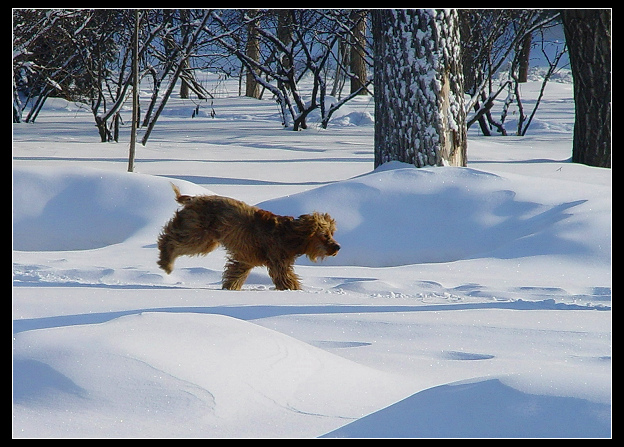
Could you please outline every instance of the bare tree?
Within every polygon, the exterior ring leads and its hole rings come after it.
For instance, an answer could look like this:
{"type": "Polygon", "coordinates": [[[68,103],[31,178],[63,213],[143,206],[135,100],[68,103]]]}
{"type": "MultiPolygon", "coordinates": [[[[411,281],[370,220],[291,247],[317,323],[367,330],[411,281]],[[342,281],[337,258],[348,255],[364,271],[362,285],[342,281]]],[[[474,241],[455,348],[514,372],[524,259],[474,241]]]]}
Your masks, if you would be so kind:
{"type": "MultiPolygon", "coordinates": [[[[477,121],[483,134],[489,136],[493,127],[501,135],[508,135],[504,123],[507,111],[514,100],[518,103],[520,114],[519,125],[516,135],[523,135],[527,129],[521,124],[530,118],[523,113],[518,83],[525,82],[525,77],[528,70],[528,59],[530,47],[539,42],[532,37],[545,28],[553,25],[558,17],[558,11],[533,9],[515,10],[498,9],[494,10],[475,10],[460,10],[461,37],[464,50],[462,54],[466,93],[472,97],[466,104],[466,113],[474,108],[474,114],[467,119],[468,128],[477,121]],[[493,118],[491,111],[497,97],[507,91],[500,120],[493,118]],[[509,66],[509,75],[499,83],[495,77],[505,66],[509,66]]],[[[537,110],[538,102],[531,115],[537,110]]]]}
{"type": "MultiPolygon", "coordinates": [[[[96,10],[25,10],[15,9],[13,13],[14,23],[14,56],[13,65],[16,100],[14,104],[14,119],[21,120],[22,113],[28,110],[25,122],[33,122],[49,96],[60,96],[72,101],[87,98],[93,109],[107,103],[100,86],[111,73],[113,65],[119,58],[116,45],[119,31],[113,26],[123,22],[123,14],[105,12],[96,10]]],[[[107,134],[101,130],[100,134],[107,134]]]]}
{"type": "MultiPolygon", "coordinates": [[[[516,134],[519,136],[525,136],[534,117],[537,111],[545,92],[545,88],[551,77],[557,70],[559,66],[559,62],[563,55],[567,53],[565,44],[563,48],[555,53],[554,57],[549,56],[542,46],[541,50],[545,59],[548,63],[548,67],[544,75],[541,85],[540,91],[532,111],[529,115],[525,114],[520,92],[519,84],[526,81],[524,74],[521,69],[516,76],[513,67],[511,73],[512,81],[508,82],[510,86],[513,86],[513,97],[516,100],[518,108],[518,120],[516,134]]],[[[517,63],[522,66],[524,62],[520,59],[517,63]]],[[[507,108],[503,113],[507,114],[507,108]]]]}
{"type": "Polygon", "coordinates": [[[134,10],[17,10],[14,14],[14,121],[21,121],[28,110],[25,121],[33,121],[47,98],[55,95],[88,104],[92,112],[101,141],[118,141],[122,106],[128,102],[132,85],[137,91],[139,81],[134,81],[133,60],[139,63],[139,78],[151,92],[151,98],[143,102],[138,132],[142,132],[141,142],[145,145],[176,85],[180,85],[180,95],[185,98],[192,90],[200,99],[211,96],[195,79],[194,69],[208,69],[228,73],[233,69],[232,60],[237,59],[246,67],[251,96],[260,97],[263,91],[269,91],[280,105],[284,126],[292,126],[293,130],[305,129],[310,112],[320,109],[321,127],[326,127],[333,113],[357,94],[366,90],[371,81],[365,78],[365,67],[357,74],[349,69],[349,60],[340,61],[342,71],[359,83],[351,94],[336,101],[327,101],[327,75],[333,70],[334,54],[340,40],[357,47],[357,55],[364,64],[371,62],[362,34],[364,11],[338,10],[268,10],[232,11],[153,9],[140,11],[138,58],[131,57],[136,20],[134,10]],[[306,80],[306,88],[301,87],[301,80],[306,80]]]}
{"type": "MultiPolygon", "coordinates": [[[[160,100],[160,103],[154,114],[147,123],[147,127],[142,139],[142,145],[145,145],[174,88],[177,82],[194,47],[203,31],[206,24],[211,14],[211,10],[205,10],[199,18],[191,35],[186,44],[175,47],[173,54],[168,60],[175,69],[168,79],[168,86],[163,96],[160,100]]],[[[152,96],[152,104],[158,99],[152,96]]]]}
{"type": "MultiPolygon", "coordinates": [[[[49,96],[53,95],[88,104],[92,112],[101,142],[118,141],[121,109],[128,99],[130,88],[133,84],[132,53],[133,32],[135,28],[135,11],[129,10],[14,10],[14,121],[21,121],[23,112],[28,111],[25,121],[34,121],[49,96]]],[[[142,140],[145,144],[174,86],[179,79],[202,98],[209,95],[193,78],[188,61],[197,45],[203,29],[210,16],[210,11],[198,11],[158,10],[142,10],[141,14],[140,41],[138,56],[141,78],[148,74],[153,78],[153,93],[142,122],[146,130],[142,140]],[[160,94],[165,84],[165,95],[160,94]]]]}
{"type": "Polygon", "coordinates": [[[375,105],[375,167],[392,160],[402,161],[419,167],[448,165],[466,166],[466,130],[463,91],[463,78],[460,54],[460,44],[457,12],[453,10],[383,10],[372,10],[374,53],[375,105]]]}
{"type": "Polygon", "coordinates": [[[271,10],[260,11],[253,17],[246,15],[241,23],[232,24],[223,19],[223,14],[216,12],[212,15],[221,26],[204,29],[229,52],[238,58],[246,68],[247,72],[253,74],[255,81],[273,94],[280,107],[284,126],[292,126],[293,130],[307,129],[307,119],[312,110],[320,110],[322,127],[326,127],[333,113],[362,90],[366,88],[370,81],[365,82],[361,88],[344,98],[331,104],[326,103],[327,89],[326,74],[333,52],[341,38],[352,35],[354,24],[349,17],[349,11],[341,10],[289,10],[282,14],[271,10]],[[240,31],[256,20],[259,24],[256,28],[261,48],[265,51],[257,60],[250,56],[239,46],[240,31]],[[310,77],[312,81],[311,90],[305,92],[300,89],[300,81],[310,77]]]}

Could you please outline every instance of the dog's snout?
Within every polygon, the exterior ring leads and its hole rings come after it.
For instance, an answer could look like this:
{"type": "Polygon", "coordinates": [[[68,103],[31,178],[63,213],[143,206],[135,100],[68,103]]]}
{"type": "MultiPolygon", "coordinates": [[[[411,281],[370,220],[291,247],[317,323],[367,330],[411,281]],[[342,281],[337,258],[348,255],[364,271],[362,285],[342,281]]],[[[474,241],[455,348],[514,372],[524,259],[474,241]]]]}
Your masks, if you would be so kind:
{"type": "Polygon", "coordinates": [[[338,243],[333,243],[331,247],[331,256],[335,256],[337,254],[341,247],[338,243]]]}

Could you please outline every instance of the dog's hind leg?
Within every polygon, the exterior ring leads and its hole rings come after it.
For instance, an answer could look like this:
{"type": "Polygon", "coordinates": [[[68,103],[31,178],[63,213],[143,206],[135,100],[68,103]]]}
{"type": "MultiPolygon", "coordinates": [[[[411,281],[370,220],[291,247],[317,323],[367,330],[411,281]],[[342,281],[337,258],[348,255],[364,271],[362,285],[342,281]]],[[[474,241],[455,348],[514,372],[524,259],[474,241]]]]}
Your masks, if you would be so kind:
{"type": "Polygon", "coordinates": [[[191,256],[196,255],[205,255],[217,248],[219,242],[209,233],[189,224],[188,219],[184,219],[180,211],[164,228],[158,239],[159,259],[157,263],[166,273],[171,273],[175,259],[180,256],[185,255],[191,256]]]}
{"type": "Polygon", "coordinates": [[[224,271],[222,288],[232,290],[240,290],[247,278],[253,266],[233,259],[228,259],[224,271]]]}
{"type": "Polygon", "coordinates": [[[164,233],[159,236],[158,240],[159,258],[157,262],[160,268],[164,270],[169,275],[173,269],[173,265],[176,257],[178,256],[174,254],[174,244],[171,237],[168,234],[164,233]]]}
{"type": "Polygon", "coordinates": [[[189,256],[200,255],[206,255],[218,247],[219,243],[215,241],[203,241],[199,244],[195,243],[190,244],[182,242],[166,233],[162,233],[158,240],[159,256],[158,264],[167,274],[171,273],[176,258],[185,255],[189,256]]]}

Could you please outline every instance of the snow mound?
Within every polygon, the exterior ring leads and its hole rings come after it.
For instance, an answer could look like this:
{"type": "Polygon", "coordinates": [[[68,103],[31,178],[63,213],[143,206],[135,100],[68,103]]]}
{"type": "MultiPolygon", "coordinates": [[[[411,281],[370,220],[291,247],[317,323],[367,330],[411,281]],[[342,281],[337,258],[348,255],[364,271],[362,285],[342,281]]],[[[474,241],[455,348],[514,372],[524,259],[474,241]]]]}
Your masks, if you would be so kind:
{"type": "MultiPolygon", "coordinates": [[[[106,436],[200,436],[219,437],[274,436],[316,436],[319,428],[315,423],[306,431],[305,422],[312,414],[329,431],[397,400],[401,382],[395,375],[378,371],[342,358],[275,331],[234,318],[213,314],[156,312],[124,316],[104,323],[62,327],[17,334],[14,343],[14,412],[20,414],[24,405],[46,402],[64,408],[59,419],[71,414],[72,423],[66,427],[68,436],[106,436]]],[[[23,434],[63,436],[62,426],[53,414],[42,413],[41,417],[17,418],[23,434]]]]}
{"type": "Polygon", "coordinates": [[[374,118],[370,113],[365,111],[363,112],[354,111],[338,117],[333,119],[330,121],[332,125],[343,126],[374,126],[374,118]]]}
{"type": "Polygon", "coordinates": [[[438,386],[415,394],[401,401],[329,433],[323,437],[360,438],[408,437],[413,438],[533,438],[610,437],[610,405],[593,402],[578,398],[528,394],[508,386],[497,379],[482,379],[438,386]]]}
{"type": "MultiPolygon", "coordinates": [[[[23,251],[57,251],[94,249],[122,242],[146,229],[153,233],[162,227],[177,206],[168,179],[132,173],[121,173],[85,168],[63,168],[25,167],[13,166],[13,249],[23,251]]],[[[206,189],[176,179],[176,184],[183,185],[192,193],[207,193],[206,189]]]]}
{"type": "MultiPolygon", "coordinates": [[[[340,108],[333,113],[329,122],[331,126],[343,127],[356,126],[374,126],[374,118],[371,113],[365,110],[363,111],[354,110],[354,108],[347,104],[343,104],[340,108]]],[[[307,120],[311,123],[320,123],[321,119],[321,115],[320,108],[315,108],[308,116],[307,120]]],[[[325,95],[325,108],[327,112],[331,107],[336,105],[339,101],[338,99],[329,95],[325,95]]],[[[308,100],[305,107],[309,107],[310,104],[308,100]]]]}
{"type": "Polygon", "coordinates": [[[323,262],[332,265],[350,265],[372,267],[380,267],[433,262],[447,262],[484,256],[515,257],[521,252],[526,256],[530,250],[546,251],[573,250],[570,246],[562,247],[552,226],[568,216],[566,211],[584,202],[580,201],[550,205],[518,200],[515,192],[523,187],[497,175],[469,168],[415,168],[403,163],[391,162],[368,174],[290,196],[264,202],[258,205],[275,213],[298,216],[315,210],[330,213],[337,223],[336,238],[343,248],[336,257],[328,258],[323,262]],[[527,237],[536,237],[547,231],[550,237],[540,244],[525,244],[527,237]]]}

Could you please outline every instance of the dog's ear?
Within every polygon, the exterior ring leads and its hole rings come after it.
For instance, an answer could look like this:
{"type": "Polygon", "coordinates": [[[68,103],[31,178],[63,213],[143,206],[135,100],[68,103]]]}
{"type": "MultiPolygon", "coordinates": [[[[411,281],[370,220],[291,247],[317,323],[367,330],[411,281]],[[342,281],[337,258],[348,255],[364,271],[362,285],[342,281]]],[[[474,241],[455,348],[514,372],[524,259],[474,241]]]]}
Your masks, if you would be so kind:
{"type": "Polygon", "coordinates": [[[319,214],[319,219],[323,221],[328,227],[328,228],[332,234],[336,231],[336,224],[334,219],[327,213],[322,214],[318,213],[315,214],[319,214]]]}
{"type": "Polygon", "coordinates": [[[304,238],[311,237],[317,230],[319,226],[317,214],[319,213],[315,213],[313,214],[305,214],[300,216],[296,219],[293,222],[294,229],[297,234],[304,238]]]}
{"type": "Polygon", "coordinates": [[[294,221],[296,225],[296,230],[300,232],[302,235],[311,236],[318,231],[325,232],[329,231],[332,235],[336,230],[335,220],[327,213],[320,213],[316,211],[310,214],[305,214],[300,216],[294,221]]]}

